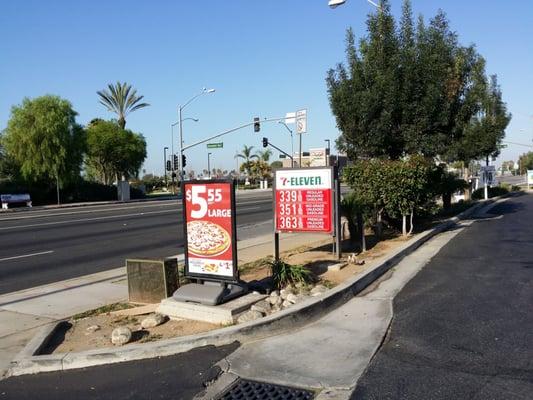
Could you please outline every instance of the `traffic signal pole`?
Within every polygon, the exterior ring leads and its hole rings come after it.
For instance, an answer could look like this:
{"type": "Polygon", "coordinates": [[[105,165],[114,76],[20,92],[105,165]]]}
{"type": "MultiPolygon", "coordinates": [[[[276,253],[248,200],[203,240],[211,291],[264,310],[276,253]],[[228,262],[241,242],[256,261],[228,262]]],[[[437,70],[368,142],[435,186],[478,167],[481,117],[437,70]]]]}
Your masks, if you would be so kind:
{"type": "Polygon", "coordinates": [[[285,155],[290,158],[292,167],[294,165],[294,161],[292,156],[278,147],[269,142],[267,138],[263,138],[263,147],[271,146],[272,147],[281,153],[285,155]]]}

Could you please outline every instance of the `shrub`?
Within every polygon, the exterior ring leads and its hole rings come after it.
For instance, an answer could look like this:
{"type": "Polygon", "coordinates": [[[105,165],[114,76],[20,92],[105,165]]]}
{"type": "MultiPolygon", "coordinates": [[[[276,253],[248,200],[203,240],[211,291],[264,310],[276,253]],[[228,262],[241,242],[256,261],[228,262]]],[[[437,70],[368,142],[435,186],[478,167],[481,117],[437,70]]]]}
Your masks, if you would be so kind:
{"type": "Polygon", "coordinates": [[[268,263],[270,267],[274,285],[278,289],[291,284],[302,283],[307,283],[312,281],[312,276],[311,272],[302,265],[292,265],[285,262],[281,260],[275,260],[268,263]]]}

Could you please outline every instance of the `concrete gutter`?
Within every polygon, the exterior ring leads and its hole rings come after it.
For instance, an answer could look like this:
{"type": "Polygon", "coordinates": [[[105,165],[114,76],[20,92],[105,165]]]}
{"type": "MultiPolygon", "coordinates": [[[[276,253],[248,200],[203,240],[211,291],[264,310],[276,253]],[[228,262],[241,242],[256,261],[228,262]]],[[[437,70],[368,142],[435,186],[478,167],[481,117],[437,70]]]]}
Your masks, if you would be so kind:
{"type": "Polygon", "coordinates": [[[168,356],[187,351],[197,347],[211,345],[220,346],[236,342],[247,342],[287,332],[303,326],[318,319],[346,302],[355,296],[399,262],[433,237],[453,226],[462,219],[469,217],[484,206],[494,203],[499,198],[495,198],[485,201],[481,201],[454,217],[447,220],[433,228],[418,234],[391,253],[385,256],[369,269],[328,291],[321,297],[312,297],[290,308],[257,320],[204,333],[143,344],[132,344],[121,347],[98,349],[80,352],[46,355],[37,355],[55,330],[65,321],[52,323],[42,328],[32,341],[20,352],[12,363],[8,375],[20,375],[51,371],[67,370],[142,359],[168,356]]]}

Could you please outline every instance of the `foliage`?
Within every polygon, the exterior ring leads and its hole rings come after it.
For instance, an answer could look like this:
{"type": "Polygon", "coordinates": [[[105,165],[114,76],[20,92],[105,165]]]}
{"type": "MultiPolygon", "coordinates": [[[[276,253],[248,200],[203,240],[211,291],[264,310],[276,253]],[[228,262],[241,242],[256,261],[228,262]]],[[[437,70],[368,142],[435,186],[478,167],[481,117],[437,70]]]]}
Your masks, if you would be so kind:
{"type": "Polygon", "coordinates": [[[150,193],[156,190],[159,190],[165,187],[165,181],[164,177],[157,176],[152,174],[147,174],[142,177],[141,182],[145,185],[146,193],[150,193]]]}
{"type": "Polygon", "coordinates": [[[270,149],[266,149],[262,151],[257,152],[260,160],[266,162],[264,163],[268,163],[272,154],[272,150],[270,149]]]}
{"type": "Polygon", "coordinates": [[[271,173],[272,169],[270,165],[265,161],[261,159],[252,162],[250,170],[253,177],[256,177],[260,179],[267,179],[271,177],[271,173]]]}
{"type": "Polygon", "coordinates": [[[90,125],[87,129],[87,152],[86,165],[93,178],[107,185],[122,176],[127,178],[136,176],[146,157],[146,142],[143,136],[122,128],[114,122],[101,120],[90,125]]]}
{"type": "Polygon", "coordinates": [[[283,162],[278,160],[274,161],[270,164],[271,169],[273,169],[282,168],[283,166],[283,162]]]}
{"type": "Polygon", "coordinates": [[[48,95],[32,99],[25,98],[21,105],[13,106],[8,124],[2,136],[2,143],[5,162],[11,163],[11,169],[19,169],[22,178],[31,181],[54,181],[58,179],[64,184],[73,181],[79,176],[86,143],[85,132],[75,119],[77,115],[70,102],[57,96],[48,95]]]}
{"type": "Polygon", "coordinates": [[[463,179],[457,177],[454,173],[448,172],[446,166],[443,164],[437,167],[434,171],[432,175],[432,182],[434,189],[435,193],[442,196],[443,204],[444,209],[449,209],[451,205],[452,194],[458,191],[463,190],[469,187],[468,183],[463,179]]]}
{"type": "Polygon", "coordinates": [[[519,158],[519,162],[518,160],[519,166],[520,174],[524,174],[529,170],[533,170],[533,152],[523,153],[519,158]]]}
{"type": "Polygon", "coordinates": [[[97,92],[99,98],[99,102],[103,105],[110,111],[117,114],[118,118],[118,125],[124,130],[126,123],[125,117],[131,112],[148,106],[150,105],[147,103],[141,102],[144,96],[138,96],[136,89],[132,89],[132,85],[125,83],[118,82],[114,85],[108,83],[108,88],[97,92]]]}
{"type": "Polygon", "coordinates": [[[251,176],[251,169],[253,164],[253,160],[259,158],[259,156],[258,155],[253,153],[253,146],[250,146],[244,145],[242,153],[236,155],[235,158],[241,158],[244,160],[240,167],[240,171],[245,173],[249,176],[251,176]]]}
{"type": "Polygon", "coordinates": [[[280,260],[269,261],[268,264],[271,270],[274,286],[279,289],[292,284],[303,283],[307,283],[312,281],[312,273],[302,265],[292,265],[280,260]]]}
{"type": "MultiPolygon", "coordinates": [[[[490,198],[504,195],[510,192],[507,188],[499,186],[494,186],[496,187],[489,187],[488,190],[488,197],[490,198]]],[[[472,199],[477,200],[483,199],[484,197],[484,187],[481,187],[474,191],[472,195],[472,199]]]]}
{"type": "Polygon", "coordinates": [[[498,153],[505,128],[510,118],[506,111],[495,76],[488,85],[485,73],[485,62],[473,46],[465,47],[460,45],[456,34],[450,30],[449,23],[443,12],[439,11],[427,26],[421,17],[415,29],[409,0],[404,1],[402,18],[397,27],[390,10],[389,1],[384,0],[378,13],[370,14],[367,21],[367,35],[361,39],[357,45],[353,31],[348,29],[346,37],[346,62],[329,71],[326,79],[331,108],[341,133],[336,146],[346,152],[351,159],[381,157],[395,160],[408,155],[419,154],[429,158],[439,156],[448,160],[458,159],[466,161],[498,153]]]}

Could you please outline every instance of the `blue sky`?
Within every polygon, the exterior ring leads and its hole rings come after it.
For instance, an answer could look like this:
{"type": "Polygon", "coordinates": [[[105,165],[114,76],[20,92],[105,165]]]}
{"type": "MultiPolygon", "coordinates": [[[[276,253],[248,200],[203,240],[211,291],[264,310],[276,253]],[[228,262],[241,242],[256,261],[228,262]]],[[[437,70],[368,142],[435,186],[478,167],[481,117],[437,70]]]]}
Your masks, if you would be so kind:
{"type": "MultiPolygon", "coordinates": [[[[346,28],[352,25],[358,37],[364,34],[366,15],[376,9],[364,0],[348,0],[344,6],[331,11],[326,0],[215,1],[153,1],[117,0],[65,1],[16,0],[0,2],[0,130],[6,126],[12,104],[18,104],[26,97],[55,94],[70,100],[79,114],[78,121],[84,125],[94,117],[113,118],[98,102],[96,91],[117,80],[130,82],[143,95],[151,107],[132,113],[127,119],[127,127],[146,136],[148,144],[148,156],[144,168],[149,172],[163,173],[163,146],[171,147],[171,124],[177,120],[177,106],[199,92],[204,86],[216,88],[216,93],[200,97],[184,110],[184,117],[200,118],[200,122],[185,121],[184,140],[189,143],[250,121],[255,117],[276,117],[301,108],[307,108],[309,133],[304,136],[304,149],[324,146],[324,139],[334,139],[338,134],[328,103],[325,81],[326,71],[344,58],[344,37],[346,28]]],[[[472,0],[412,0],[415,14],[422,13],[426,19],[434,15],[440,6],[444,9],[463,44],[475,43],[479,51],[487,60],[487,72],[498,74],[504,97],[514,117],[507,131],[507,140],[533,145],[533,56],[531,40],[533,36],[533,2],[525,0],[511,2],[472,0]]],[[[261,149],[261,137],[266,136],[279,147],[290,149],[290,136],[282,125],[271,123],[262,125],[261,133],[255,135],[250,127],[223,139],[224,149],[212,150],[212,166],[227,169],[235,168],[234,154],[245,144],[261,149]]],[[[207,167],[207,148],[203,145],[187,152],[188,165],[197,171],[207,167]]],[[[514,159],[528,148],[509,145],[500,159],[514,159]]],[[[400,15],[401,0],[391,0],[394,14],[400,15]]]]}

